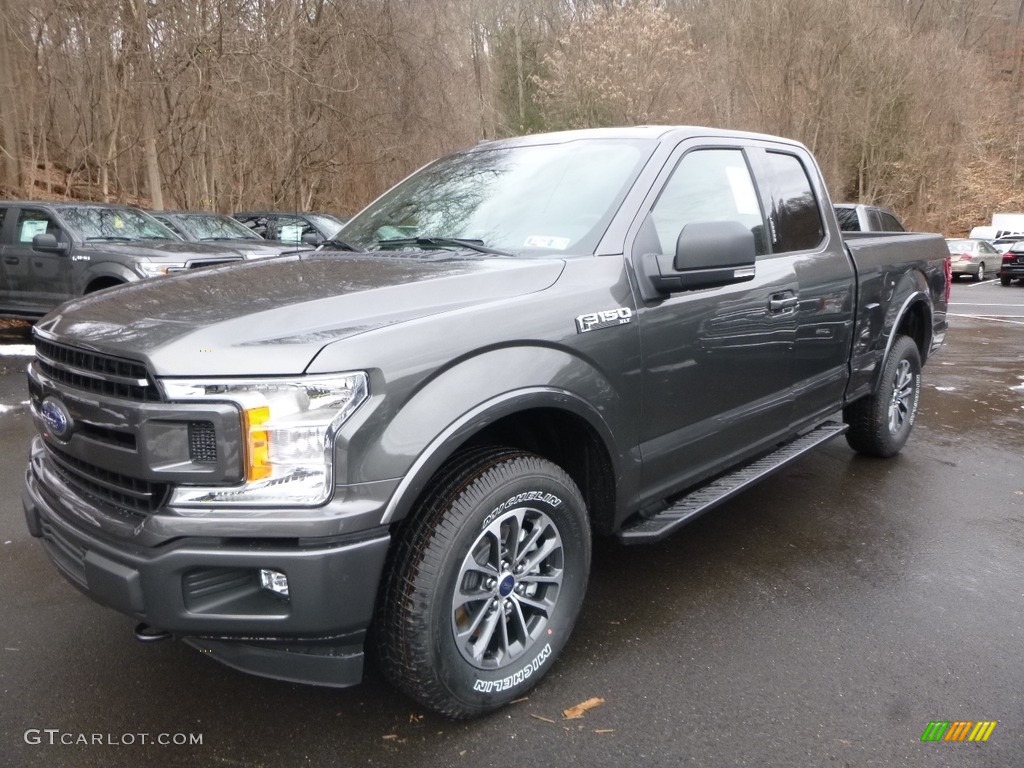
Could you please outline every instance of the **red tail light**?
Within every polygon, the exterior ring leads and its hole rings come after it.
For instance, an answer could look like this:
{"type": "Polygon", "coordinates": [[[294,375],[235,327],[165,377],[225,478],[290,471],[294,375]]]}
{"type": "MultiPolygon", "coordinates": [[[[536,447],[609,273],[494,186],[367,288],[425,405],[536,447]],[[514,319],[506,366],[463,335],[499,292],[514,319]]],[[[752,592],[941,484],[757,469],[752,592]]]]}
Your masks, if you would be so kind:
{"type": "Polygon", "coordinates": [[[952,260],[950,256],[945,261],[945,301],[948,306],[951,292],[952,280],[952,260]]]}
{"type": "Polygon", "coordinates": [[[1019,254],[1010,252],[1006,252],[1002,257],[1002,261],[1004,264],[1013,262],[1019,254]]]}

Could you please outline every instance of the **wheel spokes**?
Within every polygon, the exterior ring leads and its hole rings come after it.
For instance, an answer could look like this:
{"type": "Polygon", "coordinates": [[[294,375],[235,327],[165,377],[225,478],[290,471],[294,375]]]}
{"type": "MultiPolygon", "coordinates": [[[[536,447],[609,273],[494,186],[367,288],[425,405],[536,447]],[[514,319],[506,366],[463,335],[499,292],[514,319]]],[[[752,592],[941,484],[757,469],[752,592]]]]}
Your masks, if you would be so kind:
{"type": "Polygon", "coordinates": [[[502,514],[481,531],[463,560],[451,600],[451,621],[455,640],[461,654],[476,666],[486,669],[499,669],[525,653],[542,634],[553,612],[562,584],[562,542],[557,528],[545,514],[531,508],[515,508],[502,514]]]}

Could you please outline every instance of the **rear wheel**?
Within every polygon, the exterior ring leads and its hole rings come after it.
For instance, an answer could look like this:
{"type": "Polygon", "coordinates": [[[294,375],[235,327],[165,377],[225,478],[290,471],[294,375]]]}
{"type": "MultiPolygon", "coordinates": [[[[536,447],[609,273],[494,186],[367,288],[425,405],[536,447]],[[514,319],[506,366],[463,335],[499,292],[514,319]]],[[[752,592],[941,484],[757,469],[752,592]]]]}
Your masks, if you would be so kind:
{"type": "Polygon", "coordinates": [[[498,708],[528,691],[551,667],[574,626],[585,591],[590,560],[590,534],[585,504],[575,484],[561,468],[535,455],[506,449],[482,448],[456,456],[433,481],[420,510],[399,536],[382,586],[375,629],[382,671],[394,685],[429,709],[451,717],[474,717],[498,708]]]}
{"type": "Polygon", "coordinates": [[[858,452],[869,456],[890,457],[899,452],[909,438],[919,405],[921,382],[921,365],[919,351],[914,341],[906,336],[899,336],[894,342],[884,366],[877,390],[872,396],[861,399],[844,408],[844,417],[849,426],[846,436],[849,445],[858,452]]]}
{"type": "Polygon", "coordinates": [[[1005,287],[1010,285],[1011,281],[1011,278],[1005,276],[1001,276],[1000,279],[1000,284],[1005,287]]]}

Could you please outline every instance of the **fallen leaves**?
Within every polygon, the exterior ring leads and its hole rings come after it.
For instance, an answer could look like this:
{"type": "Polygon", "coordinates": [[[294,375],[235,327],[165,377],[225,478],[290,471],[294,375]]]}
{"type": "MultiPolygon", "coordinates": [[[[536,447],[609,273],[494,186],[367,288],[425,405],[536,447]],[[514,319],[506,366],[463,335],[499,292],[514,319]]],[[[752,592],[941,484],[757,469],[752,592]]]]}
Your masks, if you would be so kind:
{"type": "Polygon", "coordinates": [[[606,702],[603,698],[593,697],[570,708],[563,710],[562,714],[565,719],[579,719],[583,717],[586,712],[600,706],[606,702]]]}

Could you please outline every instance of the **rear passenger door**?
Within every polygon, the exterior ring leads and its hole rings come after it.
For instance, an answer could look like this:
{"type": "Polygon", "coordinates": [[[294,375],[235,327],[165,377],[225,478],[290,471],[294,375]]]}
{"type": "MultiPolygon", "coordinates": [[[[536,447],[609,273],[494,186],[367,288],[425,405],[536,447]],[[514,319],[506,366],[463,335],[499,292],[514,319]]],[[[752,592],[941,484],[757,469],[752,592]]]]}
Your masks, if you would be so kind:
{"type": "Polygon", "coordinates": [[[855,274],[840,234],[829,232],[820,212],[829,202],[816,167],[809,154],[797,147],[765,147],[751,153],[756,178],[768,216],[772,252],[786,259],[795,271],[797,286],[796,336],[793,355],[794,426],[798,427],[840,407],[848,379],[848,368],[854,318],[855,274]]]}

